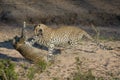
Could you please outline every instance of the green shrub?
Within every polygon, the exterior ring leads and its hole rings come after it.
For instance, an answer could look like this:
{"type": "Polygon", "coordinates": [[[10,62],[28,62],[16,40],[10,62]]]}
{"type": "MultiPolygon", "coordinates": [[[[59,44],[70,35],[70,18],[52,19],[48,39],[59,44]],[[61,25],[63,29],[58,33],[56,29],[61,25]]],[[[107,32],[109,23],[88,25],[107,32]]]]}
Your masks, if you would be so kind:
{"type": "Polygon", "coordinates": [[[40,72],[42,72],[46,69],[47,65],[47,61],[46,63],[44,60],[40,60],[42,61],[38,61],[40,62],[37,64],[40,70],[40,72]]]}
{"type": "Polygon", "coordinates": [[[35,72],[35,69],[32,67],[31,66],[28,70],[28,72],[27,77],[30,79],[28,80],[33,80],[35,72]]]}
{"type": "Polygon", "coordinates": [[[29,80],[34,80],[34,77],[35,73],[39,73],[43,72],[46,68],[47,67],[47,63],[43,60],[38,61],[40,62],[35,63],[35,65],[29,68],[28,67],[28,71],[27,76],[29,80]]]}
{"type": "Polygon", "coordinates": [[[17,80],[18,78],[17,79],[17,74],[14,70],[15,66],[15,64],[13,64],[10,60],[6,60],[0,59],[0,80],[17,80]]]}

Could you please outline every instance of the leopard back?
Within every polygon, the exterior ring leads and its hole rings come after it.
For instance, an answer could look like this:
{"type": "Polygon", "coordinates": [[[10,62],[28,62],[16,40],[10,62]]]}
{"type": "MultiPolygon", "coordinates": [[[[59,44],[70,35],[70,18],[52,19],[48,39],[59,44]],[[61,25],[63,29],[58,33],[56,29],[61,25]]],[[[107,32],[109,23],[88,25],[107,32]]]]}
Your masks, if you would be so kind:
{"type": "Polygon", "coordinates": [[[80,38],[81,40],[83,36],[85,36],[91,39],[93,38],[83,30],[77,27],[69,26],[63,26],[59,28],[51,28],[43,24],[39,24],[39,25],[35,27],[34,31],[36,36],[40,37],[39,38],[38,43],[45,46],[49,47],[51,45],[49,44],[54,44],[55,46],[70,45],[80,41],[80,38]]]}

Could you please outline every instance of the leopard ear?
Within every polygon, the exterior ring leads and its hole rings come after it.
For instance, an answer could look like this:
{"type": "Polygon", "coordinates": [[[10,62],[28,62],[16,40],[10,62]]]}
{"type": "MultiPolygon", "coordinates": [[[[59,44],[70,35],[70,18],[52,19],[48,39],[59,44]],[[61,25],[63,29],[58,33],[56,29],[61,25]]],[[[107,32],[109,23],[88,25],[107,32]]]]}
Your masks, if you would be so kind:
{"type": "Polygon", "coordinates": [[[40,27],[42,25],[40,24],[36,24],[35,26],[34,24],[34,30],[36,27],[40,27]]]}
{"type": "Polygon", "coordinates": [[[42,25],[39,24],[38,26],[40,27],[42,25]]]}

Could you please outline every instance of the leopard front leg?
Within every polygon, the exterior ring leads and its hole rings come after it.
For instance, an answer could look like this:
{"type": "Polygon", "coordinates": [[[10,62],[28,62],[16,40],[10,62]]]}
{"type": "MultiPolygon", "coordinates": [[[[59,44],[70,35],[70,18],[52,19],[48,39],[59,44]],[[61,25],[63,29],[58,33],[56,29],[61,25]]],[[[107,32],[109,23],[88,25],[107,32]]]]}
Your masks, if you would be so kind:
{"type": "Polygon", "coordinates": [[[48,50],[47,60],[51,62],[53,62],[55,60],[55,56],[53,54],[55,45],[54,44],[50,44],[48,50]]]}

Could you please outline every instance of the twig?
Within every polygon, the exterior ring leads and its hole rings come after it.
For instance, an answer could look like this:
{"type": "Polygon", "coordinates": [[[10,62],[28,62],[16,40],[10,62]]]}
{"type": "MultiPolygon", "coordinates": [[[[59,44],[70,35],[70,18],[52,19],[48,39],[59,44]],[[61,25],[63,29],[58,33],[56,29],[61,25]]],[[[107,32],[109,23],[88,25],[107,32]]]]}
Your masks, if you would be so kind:
{"type": "Polygon", "coordinates": [[[94,29],[97,34],[96,37],[96,41],[99,42],[98,39],[99,41],[100,32],[99,28],[98,30],[97,27],[95,27],[92,23],[91,25],[93,29],[94,29]]]}

